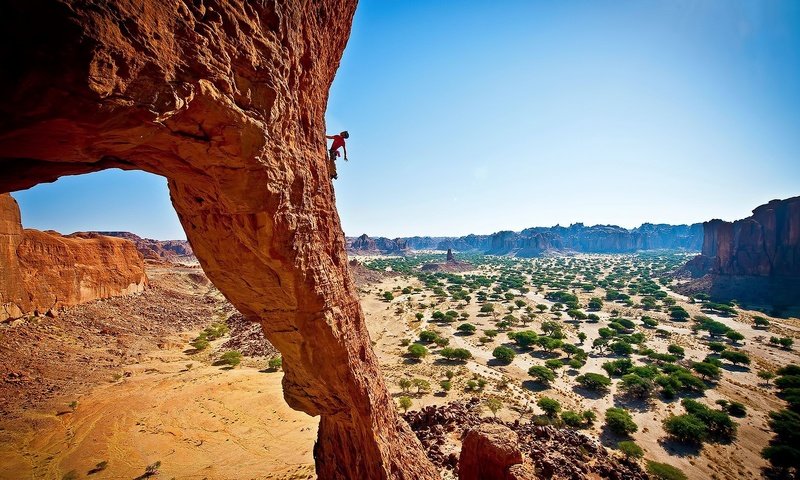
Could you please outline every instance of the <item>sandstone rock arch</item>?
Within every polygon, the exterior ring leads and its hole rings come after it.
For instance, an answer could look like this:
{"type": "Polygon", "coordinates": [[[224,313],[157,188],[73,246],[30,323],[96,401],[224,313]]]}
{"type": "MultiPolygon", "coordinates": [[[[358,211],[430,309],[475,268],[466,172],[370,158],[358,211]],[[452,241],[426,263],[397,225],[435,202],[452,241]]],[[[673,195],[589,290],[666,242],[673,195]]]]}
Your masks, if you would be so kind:
{"type": "Polygon", "coordinates": [[[348,37],[356,0],[13,0],[3,5],[0,23],[3,68],[0,74],[0,193],[28,188],[61,177],[112,168],[144,170],[167,177],[171,198],[188,237],[207,275],[247,318],[260,321],[268,338],[285,356],[284,396],[291,407],[322,417],[315,452],[319,478],[434,478],[438,476],[405,423],[399,420],[373,354],[358,299],[348,275],[344,241],[324,158],[324,114],[328,91],[348,37]]]}

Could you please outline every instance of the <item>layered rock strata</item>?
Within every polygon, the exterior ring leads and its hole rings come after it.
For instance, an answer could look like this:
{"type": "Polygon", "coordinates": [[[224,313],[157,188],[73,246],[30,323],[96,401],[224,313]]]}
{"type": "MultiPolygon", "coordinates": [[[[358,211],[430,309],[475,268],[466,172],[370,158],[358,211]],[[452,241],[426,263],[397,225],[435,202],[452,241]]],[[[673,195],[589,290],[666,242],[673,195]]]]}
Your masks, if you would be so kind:
{"type": "Polygon", "coordinates": [[[113,297],[143,291],[147,284],[143,259],[132,243],[126,240],[91,234],[76,234],[64,236],[52,231],[45,232],[22,228],[19,209],[15,200],[9,194],[0,194],[0,321],[30,315],[48,314],[53,315],[64,308],[93,300],[113,297]]]}
{"type": "Polygon", "coordinates": [[[705,292],[720,300],[738,299],[742,301],[779,306],[800,306],[800,196],[784,200],[774,200],[755,209],[750,217],[732,222],[714,220],[704,223],[704,240],[701,254],[688,262],[679,274],[686,274],[697,279],[677,288],[688,293],[705,292]]]}
{"type": "Polygon", "coordinates": [[[360,304],[348,272],[345,246],[326,160],[324,115],[328,92],[350,32],[356,0],[261,1],[233,0],[45,0],[38,2],[12,2],[3,6],[0,24],[3,68],[0,72],[0,193],[23,189],[64,176],[115,168],[142,170],[167,177],[171,199],[194,252],[211,281],[247,319],[260,322],[267,337],[283,356],[285,400],[294,408],[322,418],[314,451],[320,479],[427,479],[439,476],[405,423],[399,419],[373,353],[360,304]]]}
{"type": "Polygon", "coordinates": [[[159,240],[144,238],[130,232],[123,232],[117,231],[105,232],[102,231],[98,232],[93,232],[101,235],[122,238],[132,241],[136,247],[146,260],[158,261],[170,263],[179,263],[183,262],[192,263],[196,261],[191,246],[188,241],[182,240],[159,240]]]}

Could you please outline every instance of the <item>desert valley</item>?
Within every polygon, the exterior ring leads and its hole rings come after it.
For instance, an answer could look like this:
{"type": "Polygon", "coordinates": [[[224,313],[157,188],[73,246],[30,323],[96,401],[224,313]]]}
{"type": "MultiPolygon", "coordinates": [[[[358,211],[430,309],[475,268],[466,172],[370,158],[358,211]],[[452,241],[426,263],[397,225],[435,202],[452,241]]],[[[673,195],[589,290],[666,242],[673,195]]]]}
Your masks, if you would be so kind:
{"type": "Polygon", "coordinates": [[[0,480],[156,479],[237,480],[683,480],[796,479],[800,473],[800,204],[797,190],[800,118],[800,10],[795,2],[545,2],[390,2],[371,0],[45,0],[6,2],[1,8],[0,120],[0,480]]]}
{"type": "MultiPolygon", "coordinates": [[[[462,253],[432,249],[397,251],[394,241],[362,237],[349,242],[349,271],[357,286],[371,341],[397,409],[402,412],[443,478],[463,478],[465,433],[482,425],[501,425],[516,432],[529,459],[518,461],[539,478],[761,478],[770,466],[761,450],[776,439],[771,415],[787,407],[777,375],[800,361],[793,344],[800,334],[796,305],[771,306],[709,296],[720,274],[707,272],[699,282],[690,271],[695,264],[722,260],[691,251],[703,241],[681,237],[682,248],[643,249],[615,241],[591,247],[606,253],[576,251],[518,252],[512,243],[505,254],[488,254],[479,247],[492,248],[492,240],[462,253]]],[[[147,286],[134,293],[99,294],[97,299],[50,309],[37,305],[23,315],[9,316],[2,325],[2,353],[0,478],[147,478],[156,474],[169,478],[315,478],[313,448],[319,421],[289,408],[282,400],[282,356],[264,337],[258,324],[247,322],[206,278],[185,242],[146,241],[136,236],[117,234],[140,258],[131,262],[147,274],[147,286]]],[[[772,204],[758,225],[797,228],[800,198],[772,204]]],[[[23,265],[36,264],[40,282],[63,252],[34,245],[19,257],[23,265]]],[[[54,235],[25,230],[26,242],[58,242],[54,235]]],[[[771,258],[784,258],[799,247],[780,241],[771,258]]],[[[89,270],[79,282],[112,282],[89,270]]],[[[89,243],[104,236],[82,234],[75,241],[89,243]]],[[[751,251],[759,245],[737,244],[733,252],[751,251]]],[[[584,234],[597,245],[598,233],[584,234]]]]}

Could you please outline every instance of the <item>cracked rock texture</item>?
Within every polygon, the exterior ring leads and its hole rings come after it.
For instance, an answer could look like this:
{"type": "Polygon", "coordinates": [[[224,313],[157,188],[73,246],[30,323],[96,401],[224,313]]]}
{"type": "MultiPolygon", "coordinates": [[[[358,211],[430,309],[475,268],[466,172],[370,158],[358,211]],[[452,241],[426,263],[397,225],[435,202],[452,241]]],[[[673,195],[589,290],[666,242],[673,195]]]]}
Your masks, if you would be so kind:
{"type": "Polygon", "coordinates": [[[115,168],[144,170],[167,178],[172,201],[196,256],[209,278],[245,317],[260,322],[269,341],[284,355],[284,397],[293,408],[321,417],[315,453],[319,478],[424,479],[438,476],[407,424],[400,420],[378,367],[355,290],[347,271],[345,246],[326,160],[324,115],[329,89],[349,35],[355,0],[256,1],[236,0],[46,0],[4,3],[0,17],[3,68],[0,74],[0,193],[23,189],[64,176],[115,168]]]}
{"type": "Polygon", "coordinates": [[[54,315],[63,308],[94,300],[143,291],[147,284],[143,259],[130,241],[91,234],[76,234],[64,236],[52,231],[45,232],[22,228],[19,209],[15,200],[8,194],[0,194],[0,321],[17,318],[30,314],[47,314],[54,315]]]}

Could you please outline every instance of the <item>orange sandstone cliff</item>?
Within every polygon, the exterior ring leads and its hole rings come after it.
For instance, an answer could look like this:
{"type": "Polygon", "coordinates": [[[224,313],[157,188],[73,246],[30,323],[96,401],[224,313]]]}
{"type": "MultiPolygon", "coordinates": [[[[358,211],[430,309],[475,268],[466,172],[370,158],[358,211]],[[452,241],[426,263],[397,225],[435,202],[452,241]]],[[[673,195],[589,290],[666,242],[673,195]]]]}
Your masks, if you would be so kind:
{"type": "MultiPolygon", "coordinates": [[[[44,0],[36,2],[9,2],[0,7],[1,62],[0,77],[0,193],[24,189],[65,176],[112,168],[138,169],[167,177],[172,202],[195,254],[207,276],[246,318],[260,323],[268,340],[283,354],[285,399],[291,407],[320,417],[318,439],[314,449],[318,476],[323,479],[431,479],[439,476],[414,434],[399,416],[379,370],[354,285],[348,273],[345,245],[326,159],[324,115],[330,87],[349,36],[356,0],[44,0]]],[[[254,401],[253,408],[268,408],[254,401]]]]}
{"type": "Polygon", "coordinates": [[[3,193],[0,197],[0,321],[20,317],[27,314],[53,314],[62,308],[93,300],[143,291],[147,283],[143,259],[131,241],[91,234],[77,234],[66,236],[51,231],[45,232],[22,228],[18,206],[10,195],[3,193]]]}

